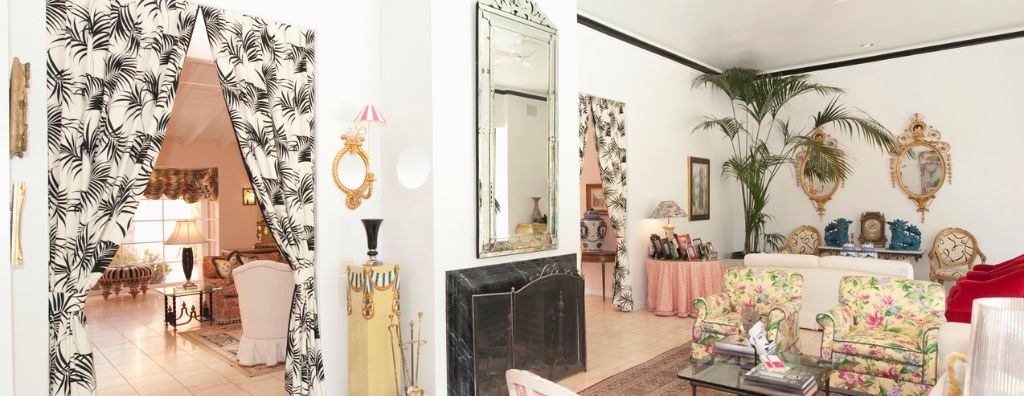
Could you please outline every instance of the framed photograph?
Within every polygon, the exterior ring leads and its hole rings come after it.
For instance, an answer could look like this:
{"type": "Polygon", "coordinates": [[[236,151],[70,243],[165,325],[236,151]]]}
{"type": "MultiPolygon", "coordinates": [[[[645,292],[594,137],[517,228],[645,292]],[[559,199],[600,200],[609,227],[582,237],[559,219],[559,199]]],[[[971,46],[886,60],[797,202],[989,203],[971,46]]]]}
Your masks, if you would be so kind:
{"type": "Polygon", "coordinates": [[[693,238],[692,241],[694,247],[696,252],[699,259],[706,259],[706,255],[703,249],[704,249],[703,243],[701,239],[702,238],[693,238]]]}
{"type": "Polygon", "coordinates": [[[710,241],[705,243],[705,248],[707,252],[709,261],[710,260],[716,260],[718,257],[718,253],[711,242],[710,241]]]}
{"type": "Polygon", "coordinates": [[[608,209],[603,190],[602,184],[588,184],[585,186],[586,192],[586,201],[587,209],[592,209],[601,214],[608,214],[608,209]]]}
{"type": "Polygon", "coordinates": [[[688,157],[689,195],[689,221],[710,220],[710,159],[694,157],[688,157]]]}
{"type": "Polygon", "coordinates": [[[680,247],[681,259],[686,260],[692,260],[690,251],[692,244],[689,234],[676,234],[677,240],[680,247]]]}

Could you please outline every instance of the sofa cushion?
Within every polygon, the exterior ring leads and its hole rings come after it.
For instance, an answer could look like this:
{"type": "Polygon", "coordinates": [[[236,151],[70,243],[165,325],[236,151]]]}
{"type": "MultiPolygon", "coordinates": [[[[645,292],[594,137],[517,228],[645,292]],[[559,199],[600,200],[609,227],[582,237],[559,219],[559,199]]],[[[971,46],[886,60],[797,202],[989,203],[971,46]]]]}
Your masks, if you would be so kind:
{"type": "Polygon", "coordinates": [[[922,365],[924,360],[920,336],[915,332],[908,334],[904,332],[894,332],[878,329],[857,328],[835,340],[833,351],[850,355],[856,355],[876,359],[882,359],[910,364],[918,366],[922,365]]]}
{"type": "Polygon", "coordinates": [[[732,312],[719,316],[709,317],[703,322],[702,331],[720,334],[726,334],[728,335],[741,333],[740,328],[738,324],[742,323],[741,312],[732,312]]]}
{"type": "Polygon", "coordinates": [[[846,354],[837,352],[832,355],[833,367],[839,370],[895,380],[919,383],[923,382],[923,372],[921,366],[900,362],[885,360],[878,360],[854,354],[846,354]]]}
{"type": "Polygon", "coordinates": [[[226,259],[222,258],[214,258],[212,259],[214,267],[219,278],[227,280],[227,284],[233,283],[232,272],[234,269],[252,261],[259,260],[259,256],[249,256],[240,254],[238,251],[231,252],[226,259]]]}
{"type": "Polygon", "coordinates": [[[861,273],[867,275],[893,277],[897,278],[914,279],[913,266],[903,261],[853,257],[833,256],[826,257],[821,257],[819,263],[821,268],[842,270],[847,271],[851,274],[861,273]]]}
{"type": "Polygon", "coordinates": [[[755,253],[744,256],[744,265],[748,267],[777,268],[815,268],[819,266],[819,256],[803,254],[781,254],[755,253]]]}

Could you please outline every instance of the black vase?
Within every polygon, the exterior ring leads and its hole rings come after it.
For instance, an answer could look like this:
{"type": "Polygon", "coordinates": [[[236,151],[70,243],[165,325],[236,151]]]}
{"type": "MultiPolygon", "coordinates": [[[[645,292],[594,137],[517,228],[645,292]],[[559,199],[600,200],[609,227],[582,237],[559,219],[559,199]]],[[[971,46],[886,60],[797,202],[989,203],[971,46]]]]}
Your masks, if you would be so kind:
{"type": "Polygon", "coordinates": [[[361,219],[367,235],[368,254],[369,258],[365,265],[370,266],[376,266],[384,264],[379,260],[377,258],[378,253],[377,250],[377,243],[380,227],[383,219],[361,219]]]}

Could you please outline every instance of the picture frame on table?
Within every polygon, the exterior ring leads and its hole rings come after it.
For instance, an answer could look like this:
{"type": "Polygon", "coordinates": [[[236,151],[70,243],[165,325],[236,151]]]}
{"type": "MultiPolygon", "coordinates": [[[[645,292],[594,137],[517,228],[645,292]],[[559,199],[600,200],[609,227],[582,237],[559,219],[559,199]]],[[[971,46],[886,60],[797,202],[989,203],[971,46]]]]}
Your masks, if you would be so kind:
{"type": "Polygon", "coordinates": [[[697,254],[698,259],[701,260],[706,259],[706,256],[704,250],[703,243],[701,239],[702,238],[693,238],[692,240],[694,248],[697,254]]]}
{"type": "Polygon", "coordinates": [[[592,209],[600,214],[608,214],[608,209],[603,190],[603,185],[599,183],[595,184],[588,184],[585,186],[586,192],[586,202],[587,208],[592,209]]]}
{"type": "Polygon", "coordinates": [[[652,258],[658,259],[662,258],[664,253],[664,249],[661,244],[661,238],[656,234],[650,235],[651,245],[653,252],[652,258]]]}
{"type": "Polygon", "coordinates": [[[706,158],[692,157],[688,157],[688,173],[689,189],[688,193],[689,221],[710,220],[710,181],[711,177],[710,160],[706,158]]]}
{"type": "Polygon", "coordinates": [[[687,248],[690,244],[690,238],[689,234],[675,234],[675,237],[679,246],[681,260],[690,260],[689,252],[687,248]]]}
{"type": "Polygon", "coordinates": [[[710,260],[717,260],[718,258],[718,253],[711,241],[705,243],[705,248],[707,252],[708,258],[710,260]]]}

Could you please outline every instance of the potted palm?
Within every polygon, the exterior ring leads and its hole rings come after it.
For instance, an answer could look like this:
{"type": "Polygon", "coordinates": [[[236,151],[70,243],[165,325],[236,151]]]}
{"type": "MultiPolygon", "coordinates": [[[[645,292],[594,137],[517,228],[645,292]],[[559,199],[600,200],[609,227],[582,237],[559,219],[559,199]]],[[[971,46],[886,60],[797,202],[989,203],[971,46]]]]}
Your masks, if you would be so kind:
{"type": "Polygon", "coordinates": [[[770,198],[770,188],[782,166],[794,164],[797,153],[803,152],[808,160],[807,174],[825,182],[840,182],[846,179],[852,171],[847,152],[812,138],[811,134],[819,128],[862,138],[878,149],[892,153],[898,145],[892,133],[866,113],[849,109],[837,101],[844,92],[841,88],[816,83],[806,74],[785,75],[763,74],[753,69],[733,68],[718,74],[701,74],[692,81],[693,89],[710,88],[727,96],[730,100],[731,114],[723,116],[707,116],[692,130],[721,133],[731,146],[733,154],[723,163],[723,176],[739,181],[744,214],[744,254],[767,248],[777,249],[786,239],[780,234],[767,232],[765,227],[773,217],[765,211],[770,198]],[[824,107],[812,116],[812,125],[802,129],[790,125],[787,106],[794,99],[807,94],[814,94],[833,97],[824,107]]]}

